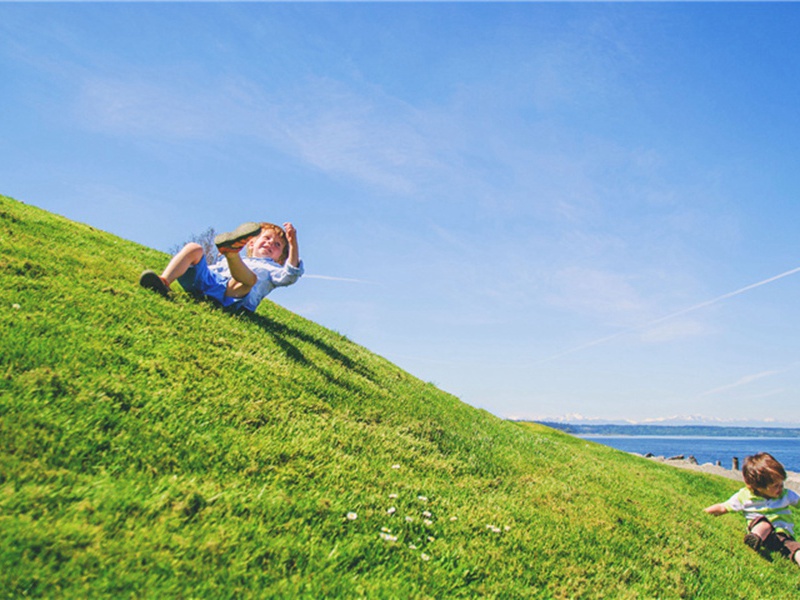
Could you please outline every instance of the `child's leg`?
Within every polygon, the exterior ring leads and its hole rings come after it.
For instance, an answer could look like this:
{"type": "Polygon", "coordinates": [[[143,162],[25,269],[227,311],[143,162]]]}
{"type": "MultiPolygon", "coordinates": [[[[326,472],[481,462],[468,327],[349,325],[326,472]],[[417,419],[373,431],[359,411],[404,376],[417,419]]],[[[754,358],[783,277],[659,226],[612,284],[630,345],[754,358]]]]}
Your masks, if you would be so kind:
{"type": "Polygon", "coordinates": [[[790,536],[779,532],[776,537],[780,546],[779,549],[784,556],[789,558],[799,566],[800,566],[800,543],[790,536]]]}
{"type": "Polygon", "coordinates": [[[230,297],[241,298],[247,295],[253,287],[257,281],[257,276],[244,263],[239,253],[226,253],[222,255],[226,258],[232,278],[228,284],[228,288],[225,295],[230,297]]]}
{"type": "Polygon", "coordinates": [[[168,287],[179,277],[185,273],[191,266],[197,265],[200,260],[203,256],[203,249],[198,243],[190,242],[183,247],[170,261],[160,276],[168,287]]]}
{"type": "Polygon", "coordinates": [[[759,550],[774,530],[769,520],[763,517],[759,517],[752,522],[749,527],[749,533],[745,535],[744,543],[755,550],[759,550]]]}

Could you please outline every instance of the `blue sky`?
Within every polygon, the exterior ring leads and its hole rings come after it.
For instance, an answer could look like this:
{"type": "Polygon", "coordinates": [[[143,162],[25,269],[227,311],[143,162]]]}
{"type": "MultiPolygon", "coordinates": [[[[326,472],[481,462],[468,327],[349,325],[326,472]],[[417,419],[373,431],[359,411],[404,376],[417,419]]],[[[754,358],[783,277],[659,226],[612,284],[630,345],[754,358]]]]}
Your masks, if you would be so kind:
{"type": "Polygon", "coordinates": [[[800,137],[800,4],[788,3],[330,3],[4,4],[0,4],[0,193],[165,251],[211,226],[222,232],[245,220],[294,221],[308,274],[297,286],[273,293],[272,300],[349,338],[469,403],[502,417],[540,418],[577,414],[592,418],[645,420],[689,414],[736,420],[766,418],[800,424],[800,288],[798,148],[800,137]]]}

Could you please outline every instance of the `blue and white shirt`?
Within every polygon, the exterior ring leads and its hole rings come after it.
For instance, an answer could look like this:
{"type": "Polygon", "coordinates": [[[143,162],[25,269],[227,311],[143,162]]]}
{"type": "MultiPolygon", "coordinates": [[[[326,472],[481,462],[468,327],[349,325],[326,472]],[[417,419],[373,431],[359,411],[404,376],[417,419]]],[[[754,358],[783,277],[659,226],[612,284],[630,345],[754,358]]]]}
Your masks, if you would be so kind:
{"type": "MultiPolygon", "coordinates": [[[[288,263],[282,265],[268,258],[241,257],[244,263],[257,277],[257,282],[246,296],[241,299],[241,306],[247,310],[254,312],[262,300],[277,287],[287,286],[296,282],[304,272],[302,259],[296,268],[288,263]]],[[[232,278],[226,259],[222,258],[208,268],[213,274],[226,281],[232,278]]]]}

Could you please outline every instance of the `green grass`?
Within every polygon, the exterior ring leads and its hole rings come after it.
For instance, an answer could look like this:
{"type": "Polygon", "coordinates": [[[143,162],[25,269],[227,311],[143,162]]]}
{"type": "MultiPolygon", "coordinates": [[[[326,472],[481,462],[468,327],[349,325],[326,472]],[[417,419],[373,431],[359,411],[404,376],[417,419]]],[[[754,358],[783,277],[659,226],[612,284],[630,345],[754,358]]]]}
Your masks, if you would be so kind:
{"type": "Polygon", "coordinates": [[[451,598],[788,598],[800,592],[800,572],[784,558],[767,562],[742,544],[743,525],[738,516],[707,518],[701,508],[728,497],[738,487],[736,482],[657,464],[539,426],[504,421],[467,405],[342,337],[266,300],[252,317],[231,316],[178,292],[168,301],[136,285],[142,268],[163,268],[167,255],[0,196],[0,318],[3,332],[0,365],[0,597],[283,598],[451,598]]]}

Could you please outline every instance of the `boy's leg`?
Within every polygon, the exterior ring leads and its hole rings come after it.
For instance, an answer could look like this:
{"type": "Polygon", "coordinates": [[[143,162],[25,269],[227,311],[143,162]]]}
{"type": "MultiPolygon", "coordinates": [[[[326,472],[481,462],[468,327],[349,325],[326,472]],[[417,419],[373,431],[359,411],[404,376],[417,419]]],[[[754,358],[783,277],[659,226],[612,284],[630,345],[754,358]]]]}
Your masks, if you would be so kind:
{"type": "Polygon", "coordinates": [[[189,267],[197,264],[204,254],[202,248],[199,244],[193,243],[189,243],[184,246],[170,261],[161,276],[151,270],[145,270],[140,277],[139,282],[142,287],[155,291],[165,297],[169,295],[171,283],[187,271],[189,267]]]}
{"type": "Polygon", "coordinates": [[[769,536],[773,533],[774,530],[769,520],[764,517],[759,517],[750,523],[748,527],[749,531],[744,538],[744,543],[755,550],[760,550],[769,536]]]}
{"type": "Polygon", "coordinates": [[[160,276],[165,282],[168,287],[178,278],[182,275],[192,266],[197,265],[200,260],[203,256],[203,249],[199,244],[192,242],[185,245],[170,261],[160,276]]]}
{"type": "Polygon", "coordinates": [[[790,536],[783,533],[776,533],[775,538],[777,539],[778,547],[782,555],[788,558],[800,566],[800,543],[790,536]]]}
{"type": "Polygon", "coordinates": [[[241,298],[247,295],[253,287],[257,281],[257,276],[247,267],[238,253],[225,253],[224,255],[227,261],[232,278],[228,283],[226,296],[236,298],[241,298]]]}

